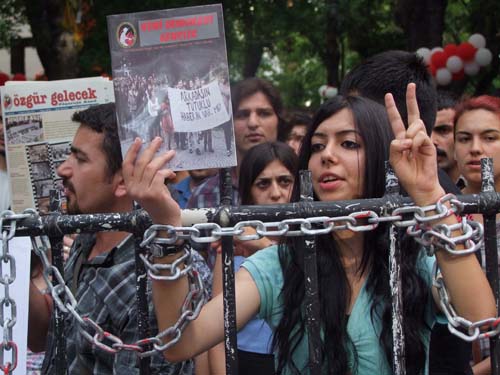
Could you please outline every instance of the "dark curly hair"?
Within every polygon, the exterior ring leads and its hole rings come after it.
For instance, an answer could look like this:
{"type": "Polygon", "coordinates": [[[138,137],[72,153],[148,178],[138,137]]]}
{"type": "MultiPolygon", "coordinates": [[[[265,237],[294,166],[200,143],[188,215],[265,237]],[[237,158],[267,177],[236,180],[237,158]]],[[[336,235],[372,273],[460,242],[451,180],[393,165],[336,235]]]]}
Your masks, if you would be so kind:
{"type": "Polygon", "coordinates": [[[121,169],[122,161],[123,161],[118,133],[115,106],[113,102],[94,106],[87,109],[73,114],[72,120],[81,124],[79,125],[89,128],[98,133],[104,134],[102,149],[106,156],[107,162],[108,175],[112,176],[121,169]]]}

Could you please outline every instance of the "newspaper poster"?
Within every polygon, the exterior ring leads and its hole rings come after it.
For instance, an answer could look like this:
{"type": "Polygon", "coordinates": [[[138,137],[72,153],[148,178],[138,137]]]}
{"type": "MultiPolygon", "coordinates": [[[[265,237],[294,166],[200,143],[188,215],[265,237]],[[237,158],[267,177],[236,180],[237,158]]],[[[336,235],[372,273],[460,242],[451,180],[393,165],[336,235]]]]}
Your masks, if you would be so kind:
{"type": "Polygon", "coordinates": [[[71,120],[73,113],[86,109],[90,106],[115,101],[112,83],[107,79],[98,77],[80,79],[40,82],[17,82],[13,84],[7,83],[1,90],[1,99],[4,123],[7,165],[12,195],[11,208],[14,212],[19,213],[28,208],[36,208],[41,215],[48,213],[50,192],[54,190],[58,191],[61,198],[61,207],[65,207],[64,189],[56,171],[70,153],[70,145],[79,125],[71,120]]]}
{"type": "Polygon", "coordinates": [[[135,138],[140,137],[147,146],[157,135],[164,139],[159,153],[172,149],[177,152],[167,167],[177,170],[230,167],[236,165],[236,158],[225,38],[222,11],[222,5],[201,6],[107,16],[108,34],[111,53],[112,69],[122,153],[125,154],[135,138]]]}

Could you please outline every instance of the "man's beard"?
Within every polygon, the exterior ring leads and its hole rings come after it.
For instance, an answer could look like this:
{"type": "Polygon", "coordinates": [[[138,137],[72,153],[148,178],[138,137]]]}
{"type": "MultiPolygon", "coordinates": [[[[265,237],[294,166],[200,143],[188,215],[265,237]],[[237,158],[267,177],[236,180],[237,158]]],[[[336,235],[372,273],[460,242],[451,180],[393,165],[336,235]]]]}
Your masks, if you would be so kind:
{"type": "Polygon", "coordinates": [[[63,186],[67,188],[72,194],[72,200],[70,201],[69,197],[66,197],[66,210],[68,214],[73,215],[82,214],[81,210],[78,204],[74,187],[70,181],[66,180],[63,181],[63,186]]]}
{"type": "Polygon", "coordinates": [[[82,214],[81,210],[77,202],[76,203],[76,199],[72,202],[70,202],[67,198],[67,214],[71,215],[75,215],[82,214]]]}

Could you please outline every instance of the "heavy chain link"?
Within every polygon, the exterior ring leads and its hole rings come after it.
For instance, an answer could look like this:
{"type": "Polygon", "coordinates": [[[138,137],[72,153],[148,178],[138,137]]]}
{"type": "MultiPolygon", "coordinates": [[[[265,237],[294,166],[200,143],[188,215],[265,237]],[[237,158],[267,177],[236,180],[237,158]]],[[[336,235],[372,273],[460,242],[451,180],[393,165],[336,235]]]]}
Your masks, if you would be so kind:
{"type": "MultiPolygon", "coordinates": [[[[171,245],[181,240],[189,240],[198,243],[210,243],[227,236],[233,236],[243,241],[254,240],[270,236],[310,236],[327,234],[334,231],[347,230],[358,232],[374,230],[382,223],[391,223],[397,227],[406,228],[407,233],[425,247],[429,256],[440,250],[445,251],[453,255],[467,255],[480,248],[483,240],[483,228],[481,224],[462,218],[461,222],[451,225],[441,224],[432,226],[431,222],[444,218],[453,214],[459,215],[463,208],[462,203],[449,193],[442,198],[434,205],[423,207],[413,206],[396,208],[390,214],[379,216],[375,211],[363,211],[337,217],[320,217],[288,219],[277,222],[264,222],[256,220],[238,222],[234,227],[222,227],[215,223],[194,224],[190,227],[175,227],[168,225],[152,225],[146,230],[141,246],[146,252],[140,256],[148,271],[148,275],[154,280],[171,281],[187,276],[189,283],[189,289],[182,307],[180,317],[174,325],[152,337],[140,340],[131,344],[125,344],[120,338],[105,331],[94,321],[86,316],[82,317],[76,310],[77,302],[57,268],[51,265],[47,255],[50,246],[47,238],[42,236],[38,242],[32,237],[33,250],[40,257],[43,267],[43,276],[55,303],[62,312],[71,314],[79,324],[82,334],[90,343],[103,350],[114,354],[121,350],[134,351],[140,357],[150,356],[159,351],[164,351],[177,343],[181,337],[183,330],[189,322],[197,318],[207,298],[200,275],[193,267],[192,248],[183,248],[182,253],[172,264],[154,264],[148,250],[151,245],[171,245]],[[461,230],[461,235],[452,237],[452,231],[461,230]],[[58,279],[59,285],[53,286],[51,282],[53,278],[58,279]],[[248,228],[253,229],[254,234],[244,234],[248,228]],[[160,231],[166,233],[167,237],[158,237],[160,231]],[[458,246],[466,248],[457,250],[458,246]]],[[[448,319],[450,330],[455,334],[465,340],[472,341],[480,337],[489,337],[500,333],[499,317],[488,319],[478,322],[471,322],[457,315],[449,300],[448,293],[436,267],[434,273],[433,283],[438,289],[441,307],[448,319]],[[484,331],[485,325],[489,330],[484,331]]],[[[15,220],[24,218],[28,215],[37,215],[32,210],[29,214],[15,215],[11,212],[3,213],[0,219],[0,227],[2,231],[2,261],[13,262],[8,252],[8,241],[15,234],[15,220]],[[10,220],[10,231],[3,231],[3,220],[10,220]]],[[[11,318],[4,321],[2,312],[1,319],[6,333],[11,335],[11,327],[15,322],[15,302],[9,297],[8,286],[15,277],[15,265],[10,264],[11,273],[2,277],[1,283],[5,286],[5,296],[3,306],[12,306],[11,318]]],[[[4,339],[0,353],[4,350],[12,350],[17,354],[17,346],[4,333],[4,339]]],[[[16,361],[8,365],[13,369],[16,361]]]]}
{"type": "Polygon", "coordinates": [[[9,240],[13,238],[16,231],[17,222],[30,216],[35,212],[32,210],[27,210],[22,214],[15,215],[12,211],[7,210],[0,213],[1,249],[0,282],[4,288],[4,293],[3,297],[0,301],[0,323],[3,329],[3,339],[0,345],[0,362],[1,370],[6,374],[11,374],[17,368],[18,348],[13,337],[13,329],[17,320],[17,313],[16,302],[10,295],[10,286],[16,281],[16,265],[14,256],[9,253],[9,240]],[[10,352],[10,361],[4,362],[4,356],[6,352],[10,352]]]}

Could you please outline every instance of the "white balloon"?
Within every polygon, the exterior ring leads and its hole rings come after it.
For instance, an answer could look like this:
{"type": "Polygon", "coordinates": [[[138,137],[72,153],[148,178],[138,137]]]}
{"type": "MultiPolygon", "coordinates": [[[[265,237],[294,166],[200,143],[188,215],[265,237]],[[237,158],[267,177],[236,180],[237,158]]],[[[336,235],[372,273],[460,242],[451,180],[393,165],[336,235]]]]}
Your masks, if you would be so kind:
{"type": "Polygon", "coordinates": [[[452,80],[452,73],[446,68],[441,68],[436,71],[436,80],[438,84],[444,86],[449,84],[452,80]]]}
{"type": "Polygon", "coordinates": [[[435,52],[439,51],[443,51],[445,50],[441,47],[435,47],[431,49],[431,57],[435,52]]]}
{"type": "Polygon", "coordinates": [[[327,87],[325,91],[325,95],[323,95],[327,98],[332,98],[338,94],[338,89],[335,87],[331,86],[327,86],[327,87]]]}
{"type": "Polygon", "coordinates": [[[480,48],[476,51],[475,58],[475,62],[476,62],[480,65],[478,66],[484,67],[490,64],[492,60],[492,54],[490,50],[486,48],[480,48]]]}
{"type": "Polygon", "coordinates": [[[466,75],[473,76],[479,73],[480,67],[478,63],[474,61],[472,61],[464,64],[464,71],[466,75]]]}
{"type": "Polygon", "coordinates": [[[446,64],[446,68],[452,73],[458,73],[463,67],[463,62],[461,58],[457,56],[453,55],[455,56],[450,56],[447,60],[446,64]]]}
{"type": "Polygon", "coordinates": [[[320,96],[321,97],[325,97],[326,89],[327,89],[327,85],[323,85],[321,86],[320,87],[318,91],[320,96]]]}
{"type": "Polygon", "coordinates": [[[416,54],[420,56],[424,60],[425,64],[430,65],[431,51],[430,49],[425,47],[420,47],[416,52],[416,54]]]}
{"type": "Polygon", "coordinates": [[[468,42],[472,44],[474,47],[479,48],[477,49],[484,48],[486,45],[486,41],[485,37],[482,34],[476,33],[469,37],[468,42]]]}

